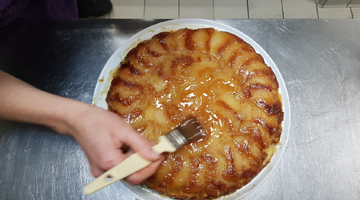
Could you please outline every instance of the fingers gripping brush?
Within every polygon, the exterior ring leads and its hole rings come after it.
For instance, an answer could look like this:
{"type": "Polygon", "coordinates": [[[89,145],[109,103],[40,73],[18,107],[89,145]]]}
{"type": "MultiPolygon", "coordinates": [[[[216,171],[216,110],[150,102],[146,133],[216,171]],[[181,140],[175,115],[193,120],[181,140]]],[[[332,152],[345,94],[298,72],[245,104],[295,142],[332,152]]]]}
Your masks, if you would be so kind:
{"type": "MultiPolygon", "coordinates": [[[[204,130],[197,120],[193,117],[188,118],[180,125],[175,129],[160,137],[157,144],[151,148],[157,153],[170,152],[175,152],[179,148],[185,144],[197,141],[205,136],[204,130]]],[[[152,162],[142,158],[139,154],[135,153],[111,169],[106,172],[89,184],[84,188],[84,194],[88,195],[93,193],[105,187],[130,175],[148,166],[152,162]]]]}

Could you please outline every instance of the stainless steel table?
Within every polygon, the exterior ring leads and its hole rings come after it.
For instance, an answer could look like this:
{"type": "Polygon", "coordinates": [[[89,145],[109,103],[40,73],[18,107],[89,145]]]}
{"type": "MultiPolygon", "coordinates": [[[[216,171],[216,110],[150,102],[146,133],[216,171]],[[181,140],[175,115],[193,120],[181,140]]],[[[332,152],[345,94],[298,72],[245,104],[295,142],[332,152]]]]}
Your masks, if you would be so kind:
{"type": "MultiPolygon", "coordinates": [[[[285,80],[291,101],[292,121],[289,141],[281,161],[264,183],[263,183],[243,199],[360,199],[360,21],[356,20],[218,20],[247,34],[265,49],[277,65],[285,80]]],[[[160,21],[154,20],[19,20],[0,30],[0,68],[41,89],[59,95],[90,103],[98,76],[109,57],[124,41],[137,32],[160,21]]],[[[72,138],[58,135],[53,131],[44,127],[0,120],[0,199],[8,200],[19,199],[142,199],[119,182],[88,197],[82,196],[82,188],[92,180],[87,161],[80,148],[72,138]]]]}

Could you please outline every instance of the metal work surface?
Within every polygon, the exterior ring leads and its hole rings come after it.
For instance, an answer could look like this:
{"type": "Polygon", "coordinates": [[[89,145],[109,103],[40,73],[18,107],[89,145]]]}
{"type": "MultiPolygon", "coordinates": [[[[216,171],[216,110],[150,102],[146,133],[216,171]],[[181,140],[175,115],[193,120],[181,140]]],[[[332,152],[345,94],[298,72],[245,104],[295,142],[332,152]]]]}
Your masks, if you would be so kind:
{"type": "MultiPolygon", "coordinates": [[[[264,48],[277,65],[286,83],[291,103],[291,127],[289,140],[281,161],[266,180],[243,199],[360,199],[360,24],[359,20],[281,20],[217,20],[239,30],[248,35],[264,48]]],[[[0,29],[0,69],[5,71],[43,90],[58,95],[90,103],[99,74],[112,53],[126,40],[139,31],[161,21],[157,20],[52,20],[42,21],[20,20],[0,29]]],[[[39,126],[0,120],[0,199],[9,200],[26,199],[112,199],[143,199],[118,182],[92,195],[85,197],[82,193],[82,188],[93,179],[85,155],[72,137],[59,135],[47,128],[39,126]]]]}

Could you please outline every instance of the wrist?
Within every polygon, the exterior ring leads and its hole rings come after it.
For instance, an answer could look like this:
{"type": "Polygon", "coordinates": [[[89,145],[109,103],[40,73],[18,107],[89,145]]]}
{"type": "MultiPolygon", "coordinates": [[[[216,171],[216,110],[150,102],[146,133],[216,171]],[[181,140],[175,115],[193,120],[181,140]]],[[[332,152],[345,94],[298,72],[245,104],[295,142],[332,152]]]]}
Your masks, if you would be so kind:
{"type": "Polygon", "coordinates": [[[76,130],[76,126],[79,122],[78,121],[82,119],[86,114],[85,113],[93,106],[82,102],[70,99],[62,98],[60,106],[57,109],[52,117],[52,118],[47,125],[56,131],[61,134],[68,135],[75,137],[75,135],[74,134],[79,132],[80,131],[76,130]]]}

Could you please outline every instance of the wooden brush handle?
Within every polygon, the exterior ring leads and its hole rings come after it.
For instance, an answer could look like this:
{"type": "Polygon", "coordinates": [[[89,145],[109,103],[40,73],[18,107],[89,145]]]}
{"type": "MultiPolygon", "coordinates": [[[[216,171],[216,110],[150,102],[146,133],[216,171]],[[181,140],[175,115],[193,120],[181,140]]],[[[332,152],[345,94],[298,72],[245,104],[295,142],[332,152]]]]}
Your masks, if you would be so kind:
{"type": "MultiPolygon", "coordinates": [[[[84,194],[88,195],[93,193],[109,185],[130,175],[148,166],[152,162],[142,158],[139,154],[135,153],[130,156],[117,165],[100,176],[84,188],[84,194]]],[[[151,148],[157,153],[169,152],[173,152],[177,149],[171,143],[165,136],[160,136],[158,144],[151,148]]]]}

